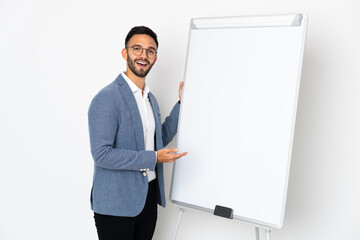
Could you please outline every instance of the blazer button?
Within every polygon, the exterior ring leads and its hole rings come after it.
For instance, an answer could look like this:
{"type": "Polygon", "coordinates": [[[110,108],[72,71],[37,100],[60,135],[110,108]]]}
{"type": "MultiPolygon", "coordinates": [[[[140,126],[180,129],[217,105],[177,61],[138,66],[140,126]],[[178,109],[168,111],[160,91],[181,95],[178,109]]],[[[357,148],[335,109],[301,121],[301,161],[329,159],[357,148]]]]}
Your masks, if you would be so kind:
{"type": "Polygon", "coordinates": [[[146,176],[147,175],[146,172],[143,172],[143,176],[146,176]]]}

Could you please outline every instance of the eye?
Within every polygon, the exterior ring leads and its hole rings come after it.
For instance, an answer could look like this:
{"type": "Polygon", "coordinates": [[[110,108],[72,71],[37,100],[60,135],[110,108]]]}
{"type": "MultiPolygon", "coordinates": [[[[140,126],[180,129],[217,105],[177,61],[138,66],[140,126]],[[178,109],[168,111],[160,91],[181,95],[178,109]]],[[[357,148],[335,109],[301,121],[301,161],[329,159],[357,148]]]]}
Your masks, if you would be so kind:
{"type": "Polygon", "coordinates": [[[154,55],[155,55],[155,51],[153,49],[149,49],[148,52],[149,54],[154,55]]]}
{"type": "Polygon", "coordinates": [[[136,51],[140,51],[142,49],[139,47],[133,47],[133,50],[136,51]]]}

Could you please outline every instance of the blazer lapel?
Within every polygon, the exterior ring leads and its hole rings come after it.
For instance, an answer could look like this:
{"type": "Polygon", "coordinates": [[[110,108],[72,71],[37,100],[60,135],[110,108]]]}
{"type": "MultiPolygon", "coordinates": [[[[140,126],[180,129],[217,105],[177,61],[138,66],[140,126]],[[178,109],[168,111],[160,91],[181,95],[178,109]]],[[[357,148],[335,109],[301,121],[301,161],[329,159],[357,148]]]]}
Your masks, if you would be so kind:
{"type": "Polygon", "coordinates": [[[142,123],[141,118],[137,104],[133,94],[129,86],[126,82],[124,78],[123,78],[120,73],[116,80],[120,86],[121,92],[124,97],[125,100],[132,117],[134,125],[135,134],[137,146],[138,146],[138,150],[143,150],[145,149],[144,136],[142,123]]]}

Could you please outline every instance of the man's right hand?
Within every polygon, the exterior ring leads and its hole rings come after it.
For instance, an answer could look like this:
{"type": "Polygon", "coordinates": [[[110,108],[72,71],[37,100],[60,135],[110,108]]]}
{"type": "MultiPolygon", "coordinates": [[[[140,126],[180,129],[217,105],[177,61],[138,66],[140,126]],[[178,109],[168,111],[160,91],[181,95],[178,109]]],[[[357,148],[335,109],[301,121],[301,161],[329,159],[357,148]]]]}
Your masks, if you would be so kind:
{"type": "Polygon", "coordinates": [[[172,162],[186,155],[187,153],[188,152],[178,153],[177,154],[178,149],[176,148],[172,148],[174,149],[162,149],[157,151],[157,162],[159,163],[168,162],[172,162]]]}

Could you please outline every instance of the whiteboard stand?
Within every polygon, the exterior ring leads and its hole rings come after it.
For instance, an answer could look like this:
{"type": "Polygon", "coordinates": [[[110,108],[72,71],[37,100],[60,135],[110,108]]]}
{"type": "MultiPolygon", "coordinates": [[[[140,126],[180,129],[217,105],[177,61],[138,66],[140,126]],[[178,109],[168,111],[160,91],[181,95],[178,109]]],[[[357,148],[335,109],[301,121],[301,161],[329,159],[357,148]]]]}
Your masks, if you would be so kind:
{"type": "Polygon", "coordinates": [[[174,232],[172,240],[175,240],[176,238],[176,237],[180,223],[182,216],[185,210],[182,208],[179,209],[179,214],[178,218],[174,232]]]}
{"type": "MultiPolygon", "coordinates": [[[[181,208],[179,209],[179,213],[177,221],[174,232],[172,240],[176,240],[176,238],[180,224],[182,217],[182,216],[185,211],[185,209],[181,208]]],[[[266,238],[266,240],[271,240],[271,233],[272,229],[270,228],[265,228],[266,238]]],[[[260,238],[259,227],[255,227],[255,230],[256,240],[260,240],[260,238]]]]}
{"type": "Polygon", "coordinates": [[[259,227],[255,227],[256,240],[260,240],[259,229],[259,227]]]}
{"type": "Polygon", "coordinates": [[[272,229],[268,228],[265,229],[265,230],[267,238],[267,240],[271,240],[271,233],[272,229]]]}
{"type": "MultiPolygon", "coordinates": [[[[266,236],[266,240],[271,240],[271,233],[272,229],[270,228],[265,228],[266,236]]],[[[259,227],[255,227],[256,240],[260,240],[260,238],[259,227]]]]}

